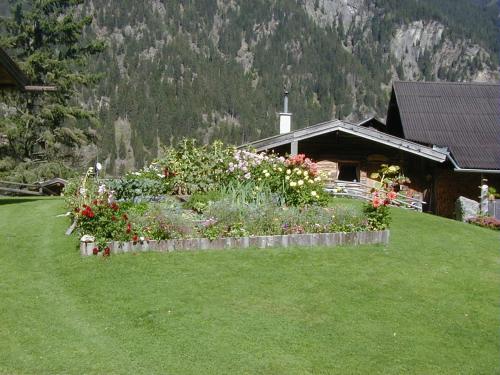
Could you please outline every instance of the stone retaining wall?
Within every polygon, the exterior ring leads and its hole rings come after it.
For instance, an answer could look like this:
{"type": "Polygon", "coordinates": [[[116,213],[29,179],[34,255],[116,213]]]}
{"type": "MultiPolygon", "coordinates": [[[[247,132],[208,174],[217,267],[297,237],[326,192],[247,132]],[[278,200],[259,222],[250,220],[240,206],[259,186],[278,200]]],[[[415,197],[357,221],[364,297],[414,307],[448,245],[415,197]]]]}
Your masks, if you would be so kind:
{"type": "MultiPolygon", "coordinates": [[[[198,239],[166,240],[156,241],[156,240],[133,242],[110,242],[108,245],[113,254],[136,252],[145,252],[149,251],[162,252],[185,251],[208,250],[236,249],[241,248],[262,248],[299,246],[303,247],[312,246],[327,246],[377,244],[388,244],[390,232],[386,231],[374,231],[342,233],[300,234],[268,236],[259,236],[235,238],[223,238],[214,240],[210,240],[205,238],[198,239]]],[[[81,242],[80,250],[82,256],[86,256],[93,255],[93,251],[95,244],[91,242],[81,242]]]]}

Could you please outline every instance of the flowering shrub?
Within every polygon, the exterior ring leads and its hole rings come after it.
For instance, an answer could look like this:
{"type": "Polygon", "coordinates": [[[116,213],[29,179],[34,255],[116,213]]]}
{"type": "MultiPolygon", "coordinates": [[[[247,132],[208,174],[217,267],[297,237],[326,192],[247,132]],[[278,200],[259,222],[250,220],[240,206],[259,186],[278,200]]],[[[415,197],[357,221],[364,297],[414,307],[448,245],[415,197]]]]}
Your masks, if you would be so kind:
{"type": "Polygon", "coordinates": [[[241,180],[251,182],[255,185],[255,190],[259,191],[266,190],[272,193],[276,193],[282,197],[284,203],[288,205],[299,206],[310,204],[325,204],[327,200],[327,195],[324,190],[324,176],[319,176],[316,164],[302,154],[287,159],[273,155],[267,155],[263,153],[255,153],[243,150],[237,150],[234,154],[234,160],[228,164],[228,173],[232,178],[241,180]]]}
{"type": "Polygon", "coordinates": [[[135,172],[140,174],[129,174],[122,179],[109,181],[107,184],[111,190],[115,191],[116,198],[122,200],[136,200],[139,198],[142,200],[153,200],[158,197],[167,194],[169,190],[168,186],[160,180],[143,175],[139,172],[135,172]]]}
{"type": "Polygon", "coordinates": [[[477,217],[469,220],[470,223],[476,225],[487,228],[496,230],[500,230],[500,220],[497,219],[493,217],[481,216],[477,217]]]}
{"type": "Polygon", "coordinates": [[[396,189],[399,189],[399,185],[410,182],[410,180],[400,173],[400,167],[391,165],[382,164],[379,172],[372,174],[370,178],[379,179],[378,183],[372,190],[372,198],[370,202],[364,205],[364,213],[366,214],[370,229],[375,230],[384,230],[389,227],[391,220],[389,207],[397,197],[396,189]]]}
{"type": "MultiPolygon", "coordinates": [[[[128,216],[125,211],[116,203],[108,203],[106,199],[96,199],[89,205],[84,205],[80,208],[75,209],[78,222],[79,231],[83,234],[92,234],[95,238],[97,243],[104,244],[110,240],[123,241],[127,241],[131,240],[135,233],[132,224],[129,220],[128,216]]],[[[104,250],[101,246],[100,250],[104,250]]]]}
{"type": "Polygon", "coordinates": [[[204,192],[217,189],[227,178],[226,170],[230,160],[232,158],[235,148],[224,146],[222,142],[216,141],[210,145],[202,146],[197,146],[196,141],[185,139],[176,147],[168,147],[163,150],[163,156],[155,164],[161,168],[164,177],[164,181],[168,186],[171,193],[179,195],[187,195],[199,191],[204,192]]]}

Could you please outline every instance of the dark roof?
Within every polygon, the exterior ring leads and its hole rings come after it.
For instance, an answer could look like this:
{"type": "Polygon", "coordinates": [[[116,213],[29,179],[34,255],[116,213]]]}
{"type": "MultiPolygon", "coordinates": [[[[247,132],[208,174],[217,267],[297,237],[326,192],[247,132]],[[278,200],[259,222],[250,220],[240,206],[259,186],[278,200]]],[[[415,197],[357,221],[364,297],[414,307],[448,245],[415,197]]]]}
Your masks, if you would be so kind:
{"type": "MultiPolygon", "coordinates": [[[[405,139],[425,144],[448,147],[453,158],[461,169],[500,169],[500,84],[477,83],[395,82],[393,86],[395,97],[399,111],[403,135],[405,139]]],[[[389,115],[387,127],[391,127],[389,115]]]]}
{"type": "Polygon", "coordinates": [[[9,56],[4,50],[0,48],[0,87],[16,87],[21,90],[24,90],[24,88],[28,83],[28,79],[18,66],[9,56]]]}
{"type": "Polygon", "coordinates": [[[277,135],[240,146],[239,148],[252,148],[258,151],[266,151],[292,142],[296,142],[333,132],[340,132],[352,135],[414,154],[439,162],[444,162],[446,159],[446,154],[438,150],[433,149],[371,128],[365,127],[366,121],[355,124],[339,120],[333,120],[317,124],[288,133],[277,135]]]}
{"type": "Polygon", "coordinates": [[[50,86],[30,85],[29,81],[27,77],[18,66],[2,48],[0,48],[0,88],[17,88],[18,90],[32,92],[56,91],[56,87],[50,86]]]}

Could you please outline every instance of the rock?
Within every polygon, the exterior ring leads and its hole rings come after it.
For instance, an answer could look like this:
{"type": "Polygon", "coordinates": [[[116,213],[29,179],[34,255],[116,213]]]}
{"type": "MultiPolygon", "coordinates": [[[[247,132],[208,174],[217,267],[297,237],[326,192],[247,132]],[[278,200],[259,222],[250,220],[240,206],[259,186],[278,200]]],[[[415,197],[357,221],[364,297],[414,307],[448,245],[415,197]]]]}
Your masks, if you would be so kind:
{"type": "Polygon", "coordinates": [[[95,240],[94,236],[86,235],[85,235],[81,237],[80,241],[83,242],[87,243],[91,243],[95,242],[95,240]]]}
{"type": "Polygon", "coordinates": [[[464,222],[468,221],[470,219],[477,217],[479,213],[479,203],[473,200],[469,199],[465,197],[459,197],[456,202],[455,207],[455,216],[456,220],[464,222]]]}

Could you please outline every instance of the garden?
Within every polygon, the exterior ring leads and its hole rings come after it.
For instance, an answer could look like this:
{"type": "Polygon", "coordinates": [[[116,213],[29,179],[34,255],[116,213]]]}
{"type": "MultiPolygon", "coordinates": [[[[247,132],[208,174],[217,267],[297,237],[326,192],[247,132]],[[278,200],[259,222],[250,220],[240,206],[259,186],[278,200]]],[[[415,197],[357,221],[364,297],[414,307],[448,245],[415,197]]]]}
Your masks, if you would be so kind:
{"type": "Polygon", "coordinates": [[[167,147],[160,158],[141,170],[129,173],[121,178],[109,180],[97,178],[91,167],[82,178],[72,180],[65,189],[65,198],[70,210],[77,231],[83,240],[93,244],[92,254],[108,256],[112,253],[110,241],[135,244],[153,241],[196,239],[206,239],[210,241],[226,238],[240,238],[260,236],[281,236],[303,234],[346,233],[383,231],[389,228],[390,218],[388,206],[397,194],[391,189],[391,177],[397,178],[398,167],[386,166],[381,170],[379,187],[373,189],[373,199],[361,208],[343,204],[323,190],[328,177],[319,171],[317,165],[303,154],[286,157],[237,149],[219,142],[208,145],[199,145],[193,140],[186,139],[176,147],[167,147]]]}

